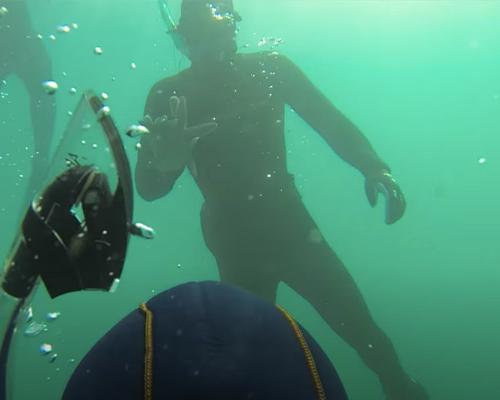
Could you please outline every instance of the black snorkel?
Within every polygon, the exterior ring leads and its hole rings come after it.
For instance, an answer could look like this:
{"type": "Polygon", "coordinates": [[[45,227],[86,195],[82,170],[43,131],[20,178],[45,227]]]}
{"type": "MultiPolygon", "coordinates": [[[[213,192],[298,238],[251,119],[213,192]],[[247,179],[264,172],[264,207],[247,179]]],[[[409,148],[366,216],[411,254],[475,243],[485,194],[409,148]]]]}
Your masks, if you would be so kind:
{"type": "Polygon", "coordinates": [[[95,165],[79,161],[75,154],[66,152],[62,143],[57,154],[66,155],[62,172],[56,175],[35,198],[26,213],[5,265],[4,271],[0,278],[0,400],[7,400],[7,384],[6,379],[9,348],[19,313],[32,296],[39,280],[43,282],[51,298],[70,292],[89,290],[111,291],[119,281],[124,265],[130,233],[150,238],[150,232],[141,225],[132,223],[133,209],[132,181],[129,163],[122,143],[107,106],[96,96],[86,92],[75,112],[66,136],[81,134],[76,130],[87,130],[91,120],[101,137],[104,132],[104,140],[113,159],[112,165],[117,177],[114,187],[110,184],[107,174],[95,165]]]}

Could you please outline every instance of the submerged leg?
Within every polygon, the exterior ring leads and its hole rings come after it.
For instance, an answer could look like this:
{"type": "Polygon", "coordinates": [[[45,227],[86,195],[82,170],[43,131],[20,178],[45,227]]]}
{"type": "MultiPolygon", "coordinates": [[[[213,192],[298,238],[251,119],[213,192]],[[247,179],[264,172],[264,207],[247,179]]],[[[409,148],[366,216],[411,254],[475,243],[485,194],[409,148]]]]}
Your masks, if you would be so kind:
{"type": "Polygon", "coordinates": [[[279,281],[277,278],[273,278],[272,270],[275,268],[272,264],[264,264],[249,260],[242,260],[235,262],[218,255],[217,260],[221,281],[230,284],[234,285],[249,291],[273,303],[275,302],[279,281]]]}
{"type": "Polygon", "coordinates": [[[308,301],[319,313],[332,329],[356,350],[366,365],[377,374],[389,400],[423,400],[428,398],[423,388],[410,378],[403,369],[395,350],[389,338],[377,325],[373,319],[358,287],[340,259],[324,241],[318,242],[306,242],[299,248],[292,249],[288,257],[288,269],[284,281],[308,301]]]}
{"type": "Polygon", "coordinates": [[[34,152],[32,162],[32,169],[30,181],[27,191],[27,195],[30,200],[34,193],[33,192],[39,188],[48,171],[51,147],[55,126],[56,110],[54,98],[44,92],[42,84],[43,82],[52,78],[52,71],[51,62],[45,49],[40,41],[36,41],[27,47],[25,56],[23,60],[19,60],[16,72],[23,81],[30,96],[30,107],[32,127],[34,139],[34,152]]]}

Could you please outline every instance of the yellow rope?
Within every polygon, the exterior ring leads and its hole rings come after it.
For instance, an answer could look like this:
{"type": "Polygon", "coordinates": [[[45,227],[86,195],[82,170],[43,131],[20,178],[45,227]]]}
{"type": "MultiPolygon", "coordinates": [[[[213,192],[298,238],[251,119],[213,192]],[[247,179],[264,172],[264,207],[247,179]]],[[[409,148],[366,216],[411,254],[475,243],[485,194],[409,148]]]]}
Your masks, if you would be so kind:
{"type": "Polygon", "coordinates": [[[314,386],[319,400],[326,400],[326,396],[316,364],[313,356],[302,332],[298,325],[288,312],[279,306],[277,307],[282,313],[289,322],[302,349],[306,360],[306,363],[311,374],[314,386]]]}
{"type": "Polygon", "coordinates": [[[152,332],[153,324],[153,316],[152,312],[148,309],[146,304],[142,303],[140,306],[141,312],[142,310],[146,317],[145,324],[145,361],[144,384],[144,400],[152,400],[153,396],[152,395],[153,390],[152,386],[153,374],[153,330],[152,332]]]}

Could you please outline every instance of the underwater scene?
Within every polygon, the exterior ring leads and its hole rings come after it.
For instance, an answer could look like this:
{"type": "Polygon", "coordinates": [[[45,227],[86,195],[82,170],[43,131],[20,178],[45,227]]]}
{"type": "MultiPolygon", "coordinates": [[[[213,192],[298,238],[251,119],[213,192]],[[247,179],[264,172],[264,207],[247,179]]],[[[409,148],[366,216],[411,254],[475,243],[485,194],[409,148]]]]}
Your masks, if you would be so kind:
{"type": "Polygon", "coordinates": [[[0,0],[0,227],[1,282],[0,301],[0,400],[109,399],[211,399],[500,400],[500,1],[490,0],[0,0]]]}

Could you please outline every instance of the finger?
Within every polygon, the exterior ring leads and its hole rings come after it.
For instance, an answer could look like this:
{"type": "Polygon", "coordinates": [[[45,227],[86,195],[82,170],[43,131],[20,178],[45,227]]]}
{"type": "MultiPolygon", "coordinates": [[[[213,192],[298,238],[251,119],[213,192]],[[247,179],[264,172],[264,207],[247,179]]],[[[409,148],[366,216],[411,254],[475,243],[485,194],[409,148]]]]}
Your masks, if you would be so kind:
{"type": "Polygon", "coordinates": [[[177,112],[177,116],[178,122],[181,127],[186,127],[187,125],[187,104],[186,97],[182,95],[179,99],[179,103],[177,112]]]}
{"type": "Polygon", "coordinates": [[[174,119],[178,118],[178,113],[180,102],[180,101],[179,97],[175,96],[171,96],[169,100],[170,112],[170,118],[174,119]]]}
{"type": "Polygon", "coordinates": [[[375,207],[377,203],[378,197],[378,192],[375,186],[371,180],[366,180],[365,183],[365,191],[368,201],[371,206],[371,207],[375,207]]]}
{"type": "Polygon", "coordinates": [[[206,123],[198,125],[188,128],[185,132],[185,138],[187,141],[191,141],[194,139],[203,137],[211,133],[217,129],[218,125],[217,123],[213,122],[209,123],[206,123]]]}
{"type": "Polygon", "coordinates": [[[141,125],[146,126],[149,130],[152,127],[153,123],[153,121],[150,115],[148,114],[147,116],[146,114],[140,123],[141,125]]]}
{"type": "Polygon", "coordinates": [[[398,188],[394,188],[391,192],[391,195],[387,197],[386,212],[386,224],[392,224],[398,221],[403,216],[406,209],[406,201],[404,196],[402,192],[398,188]]]}
{"type": "Polygon", "coordinates": [[[154,125],[159,125],[168,120],[168,117],[165,115],[161,115],[163,116],[157,117],[154,121],[154,125]]]}

